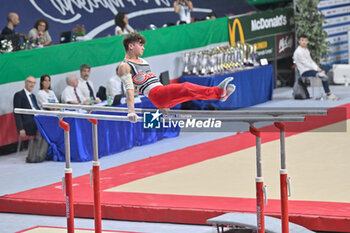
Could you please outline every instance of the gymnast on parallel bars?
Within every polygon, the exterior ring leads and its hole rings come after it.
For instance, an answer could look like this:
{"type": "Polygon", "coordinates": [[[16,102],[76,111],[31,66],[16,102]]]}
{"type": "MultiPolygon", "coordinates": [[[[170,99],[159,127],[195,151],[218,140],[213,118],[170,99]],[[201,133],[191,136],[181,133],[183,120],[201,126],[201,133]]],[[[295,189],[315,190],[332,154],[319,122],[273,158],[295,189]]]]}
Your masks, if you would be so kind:
{"type": "Polygon", "coordinates": [[[143,94],[150,99],[155,106],[160,109],[163,114],[167,116],[168,109],[180,103],[196,99],[203,100],[217,99],[224,101],[234,92],[236,88],[234,84],[229,84],[233,79],[233,77],[228,77],[221,82],[218,86],[212,87],[202,86],[194,84],[188,82],[163,86],[160,82],[158,77],[152,73],[148,62],[139,57],[143,55],[145,42],[146,41],[143,35],[134,32],[125,36],[123,40],[124,49],[126,54],[124,59],[118,67],[116,71],[126,88],[126,99],[128,110],[128,120],[132,122],[137,122],[137,114],[135,113],[134,102],[134,94],[135,90],[143,94]]]}

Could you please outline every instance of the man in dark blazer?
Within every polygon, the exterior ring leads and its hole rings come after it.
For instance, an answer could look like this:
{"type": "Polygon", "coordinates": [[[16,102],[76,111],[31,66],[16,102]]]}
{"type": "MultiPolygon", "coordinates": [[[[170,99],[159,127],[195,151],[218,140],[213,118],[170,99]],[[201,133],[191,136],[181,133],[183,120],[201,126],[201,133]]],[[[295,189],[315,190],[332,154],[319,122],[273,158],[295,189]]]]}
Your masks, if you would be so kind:
{"type": "MultiPolygon", "coordinates": [[[[25,85],[24,89],[18,92],[14,95],[13,104],[14,108],[39,109],[35,96],[32,92],[35,86],[36,81],[34,77],[32,76],[28,76],[25,81],[25,85]]],[[[35,136],[37,131],[37,127],[35,123],[34,117],[33,115],[19,114],[15,114],[17,113],[14,114],[15,118],[16,126],[20,136],[22,137],[29,136],[35,136]]]]}

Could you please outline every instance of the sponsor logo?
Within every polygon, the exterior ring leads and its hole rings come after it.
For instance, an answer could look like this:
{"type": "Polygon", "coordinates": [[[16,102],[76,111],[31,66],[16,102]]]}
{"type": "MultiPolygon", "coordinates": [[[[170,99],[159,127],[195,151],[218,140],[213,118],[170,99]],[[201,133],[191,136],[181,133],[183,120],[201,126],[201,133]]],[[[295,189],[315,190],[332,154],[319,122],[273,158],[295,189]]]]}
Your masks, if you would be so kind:
{"type": "Polygon", "coordinates": [[[258,55],[262,57],[263,56],[270,55],[268,54],[273,54],[273,50],[271,47],[270,49],[260,50],[262,51],[257,51],[258,55]]]}
{"type": "Polygon", "coordinates": [[[278,53],[281,53],[287,50],[288,49],[292,49],[293,45],[293,39],[291,35],[287,35],[287,36],[281,38],[278,43],[279,47],[278,45],[278,53]]]}
{"type": "Polygon", "coordinates": [[[266,41],[262,41],[260,42],[254,43],[254,46],[256,46],[257,50],[261,50],[267,48],[268,46],[268,42],[266,41]]]}
{"type": "Polygon", "coordinates": [[[281,16],[276,16],[272,18],[270,18],[264,19],[266,18],[255,19],[251,20],[251,31],[257,31],[271,28],[275,28],[287,25],[287,17],[284,15],[279,15],[281,16]]]}
{"type": "Polygon", "coordinates": [[[236,32],[236,28],[237,26],[239,31],[240,41],[243,43],[245,43],[244,35],[242,26],[240,21],[237,17],[233,22],[232,27],[229,25],[230,44],[231,46],[235,46],[236,38],[235,39],[236,32]]]}

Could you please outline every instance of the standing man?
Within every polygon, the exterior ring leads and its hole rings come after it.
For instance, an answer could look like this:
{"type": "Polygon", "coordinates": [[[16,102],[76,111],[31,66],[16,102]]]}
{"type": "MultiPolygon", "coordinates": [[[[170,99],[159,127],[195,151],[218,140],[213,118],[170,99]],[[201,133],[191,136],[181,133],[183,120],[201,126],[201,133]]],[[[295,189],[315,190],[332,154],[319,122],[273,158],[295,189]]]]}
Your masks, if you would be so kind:
{"type": "Polygon", "coordinates": [[[74,104],[82,104],[89,105],[90,103],[90,99],[86,99],[79,88],[78,87],[78,79],[76,75],[74,74],[69,74],[66,78],[67,87],[63,90],[61,97],[63,103],[74,104]]]}
{"type": "Polygon", "coordinates": [[[5,39],[11,40],[13,45],[14,50],[19,50],[20,48],[20,38],[21,36],[24,40],[26,39],[26,35],[22,33],[19,33],[15,31],[15,28],[20,22],[18,14],[13,12],[10,12],[7,17],[8,24],[3,29],[1,35],[3,35],[5,39]]]}
{"type": "Polygon", "coordinates": [[[13,12],[10,12],[7,17],[8,24],[3,29],[1,34],[4,35],[9,35],[14,34],[16,33],[15,28],[20,22],[18,14],[13,12]]]}
{"type": "MultiPolygon", "coordinates": [[[[21,108],[39,110],[35,95],[32,92],[35,86],[36,82],[35,78],[32,76],[28,76],[25,81],[25,85],[24,89],[14,94],[13,104],[14,108],[21,108]]],[[[35,136],[37,131],[37,127],[33,115],[22,114],[18,114],[14,113],[15,118],[16,126],[20,136],[22,137],[31,136],[35,136]]]]}
{"type": "Polygon", "coordinates": [[[85,99],[89,100],[92,98],[94,101],[94,103],[100,103],[101,101],[96,95],[94,91],[94,87],[92,82],[93,81],[89,80],[91,69],[91,67],[87,64],[83,64],[80,68],[80,77],[78,87],[82,93],[85,99]]]}
{"type": "Polygon", "coordinates": [[[298,41],[299,45],[295,51],[293,55],[293,58],[297,68],[302,77],[312,77],[319,78],[323,81],[322,82],[326,96],[327,94],[326,99],[329,100],[335,101],[339,99],[339,98],[330,91],[329,86],[327,73],[330,67],[326,66],[322,66],[320,67],[315,63],[311,57],[309,50],[307,48],[308,42],[308,37],[305,35],[300,35],[298,41]]]}
{"type": "Polygon", "coordinates": [[[191,1],[189,0],[176,0],[173,5],[175,13],[179,14],[179,16],[180,20],[178,24],[185,23],[191,23],[191,13],[190,13],[193,9],[193,5],[191,1]]]}
{"type": "Polygon", "coordinates": [[[229,77],[225,79],[216,87],[210,87],[193,84],[188,82],[163,86],[160,82],[158,77],[151,72],[150,65],[143,59],[139,57],[143,55],[146,39],[139,33],[134,32],[127,35],[123,38],[123,43],[126,54],[124,59],[116,70],[118,75],[125,86],[128,111],[128,119],[132,122],[137,122],[137,116],[134,107],[134,90],[140,92],[150,99],[152,103],[162,111],[167,116],[167,109],[172,107],[180,103],[196,99],[204,100],[215,99],[225,101],[235,90],[235,85],[229,84],[233,79],[233,77],[229,77]]]}

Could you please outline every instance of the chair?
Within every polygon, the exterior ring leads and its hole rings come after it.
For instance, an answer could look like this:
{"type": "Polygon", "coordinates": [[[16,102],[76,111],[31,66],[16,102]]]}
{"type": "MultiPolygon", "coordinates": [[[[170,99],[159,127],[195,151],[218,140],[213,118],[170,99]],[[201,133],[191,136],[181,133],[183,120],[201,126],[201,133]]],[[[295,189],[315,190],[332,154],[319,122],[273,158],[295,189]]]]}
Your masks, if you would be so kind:
{"type": "Polygon", "coordinates": [[[162,72],[159,77],[160,81],[163,85],[169,85],[170,83],[169,75],[169,71],[164,71],[166,72],[162,72]]]}
{"type": "Polygon", "coordinates": [[[311,98],[314,100],[322,100],[324,99],[323,90],[322,86],[323,87],[321,79],[317,77],[312,76],[306,77],[301,77],[301,75],[295,63],[294,62],[295,68],[295,83],[300,79],[305,83],[307,84],[307,81],[310,85],[311,89],[311,98]]]}
{"type": "Polygon", "coordinates": [[[29,145],[34,138],[34,136],[27,136],[23,138],[19,135],[18,136],[18,140],[17,149],[16,153],[18,154],[22,149],[23,147],[23,143],[26,141],[28,141],[28,148],[29,146],[29,145]]]}
{"type": "Polygon", "coordinates": [[[96,96],[102,100],[102,101],[107,99],[106,92],[106,87],[102,86],[100,86],[96,95],[96,96]]]}
{"type": "Polygon", "coordinates": [[[16,151],[17,155],[23,148],[23,144],[27,139],[28,143],[32,140],[32,137],[28,136],[27,136],[23,138],[19,135],[18,136],[17,153],[16,151]]]}
{"type": "Polygon", "coordinates": [[[322,100],[324,99],[323,88],[322,82],[320,78],[316,77],[308,77],[308,78],[310,82],[310,86],[312,89],[312,96],[311,94],[312,99],[317,100],[322,100]]]}
{"type": "Polygon", "coordinates": [[[17,149],[17,154],[21,151],[22,145],[22,138],[19,134],[18,136],[18,140],[17,149]]]}

